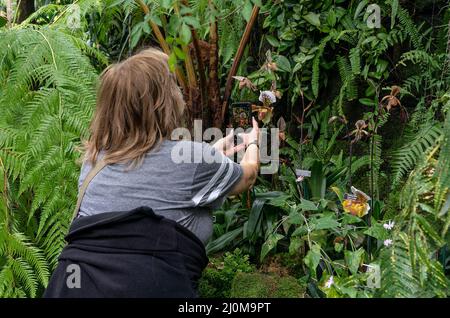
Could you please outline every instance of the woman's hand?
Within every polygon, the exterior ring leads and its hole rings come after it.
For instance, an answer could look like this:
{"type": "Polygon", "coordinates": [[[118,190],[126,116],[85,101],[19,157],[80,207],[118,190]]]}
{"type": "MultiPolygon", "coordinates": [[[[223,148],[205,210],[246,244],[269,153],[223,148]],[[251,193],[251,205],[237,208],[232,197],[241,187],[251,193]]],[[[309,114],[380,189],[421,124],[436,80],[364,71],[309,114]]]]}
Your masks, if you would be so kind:
{"type": "Polygon", "coordinates": [[[249,133],[241,133],[240,132],[239,137],[241,137],[246,148],[250,143],[256,142],[259,143],[259,131],[258,122],[252,116],[252,120],[253,128],[249,133]]]}
{"type": "Polygon", "coordinates": [[[234,146],[234,130],[230,130],[232,131],[225,137],[217,141],[212,147],[221,152],[226,156],[230,156],[246,148],[246,144],[240,144],[236,146],[234,146]]]}
{"type": "Polygon", "coordinates": [[[246,151],[240,163],[241,167],[243,171],[243,175],[239,182],[235,185],[230,194],[230,195],[234,195],[242,193],[253,187],[257,177],[259,169],[260,161],[259,150],[258,146],[252,147],[249,146],[255,142],[259,142],[259,129],[257,121],[253,117],[253,127],[252,131],[246,134],[240,134],[240,136],[245,142],[241,143],[247,147],[246,151]]]}
{"type": "Polygon", "coordinates": [[[259,143],[259,129],[257,121],[252,117],[253,129],[248,133],[241,133],[237,135],[244,141],[240,144],[234,147],[234,129],[225,137],[217,141],[212,147],[221,152],[226,156],[230,156],[244,149],[251,143],[255,141],[259,143]]]}

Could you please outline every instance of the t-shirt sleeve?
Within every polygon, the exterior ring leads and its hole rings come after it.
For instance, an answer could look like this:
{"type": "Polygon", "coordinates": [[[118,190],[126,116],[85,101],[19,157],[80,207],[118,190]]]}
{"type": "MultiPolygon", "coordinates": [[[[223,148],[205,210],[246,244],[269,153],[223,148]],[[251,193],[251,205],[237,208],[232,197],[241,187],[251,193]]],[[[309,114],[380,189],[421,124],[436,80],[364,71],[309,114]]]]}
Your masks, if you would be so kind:
{"type": "Polygon", "coordinates": [[[217,208],[221,206],[228,194],[239,181],[243,174],[241,166],[207,144],[202,142],[200,150],[197,145],[197,151],[203,151],[202,152],[202,161],[196,165],[196,169],[194,175],[192,189],[192,200],[194,206],[204,206],[213,208],[217,208]]]}

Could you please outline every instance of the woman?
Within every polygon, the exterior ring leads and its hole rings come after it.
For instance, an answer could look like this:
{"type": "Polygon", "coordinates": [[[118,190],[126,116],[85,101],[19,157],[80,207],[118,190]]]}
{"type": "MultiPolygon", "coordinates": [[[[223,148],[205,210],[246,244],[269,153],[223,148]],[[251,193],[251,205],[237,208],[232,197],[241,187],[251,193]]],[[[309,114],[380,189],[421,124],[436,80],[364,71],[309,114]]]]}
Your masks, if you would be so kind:
{"type": "Polygon", "coordinates": [[[79,180],[80,193],[76,211],[76,218],[67,237],[68,245],[61,255],[57,269],[53,275],[46,292],[45,297],[195,297],[197,280],[206,264],[204,246],[212,235],[212,210],[220,206],[228,195],[236,195],[251,188],[256,178],[259,166],[258,124],[253,119],[253,131],[242,135],[244,143],[234,148],[229,145],[233,143],[233,134],[220,140],[212,146],[204,143],[170,140],[175,129],[182,126],[185,106],[181,91],[169,69],[167,55],[156,49],[147,49],[120,63],[108,67],[101,76],[96,111],[90,128],[91,134],[85,148],[85,156],[79,180]],[[247,148],[240,164],[232,162],[227,156],[243,148],[247,148]],[[76,270],[79,265],[81,280],[77,282],[76,270]],[[180,149],[184,153],[180,162],[180,149]]]}

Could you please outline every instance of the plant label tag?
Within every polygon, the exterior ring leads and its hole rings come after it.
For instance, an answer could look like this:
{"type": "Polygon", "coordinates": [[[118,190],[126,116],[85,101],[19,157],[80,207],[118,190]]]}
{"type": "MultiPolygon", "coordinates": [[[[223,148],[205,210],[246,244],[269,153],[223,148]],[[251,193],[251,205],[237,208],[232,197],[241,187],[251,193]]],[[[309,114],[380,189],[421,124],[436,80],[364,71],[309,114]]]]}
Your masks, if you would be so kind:
{"type": "Polygon", "coordinates": [[[311,171],[307,170],[304,170],[296,169],[296,173],[297,177],[311,177],[311,171]]]}

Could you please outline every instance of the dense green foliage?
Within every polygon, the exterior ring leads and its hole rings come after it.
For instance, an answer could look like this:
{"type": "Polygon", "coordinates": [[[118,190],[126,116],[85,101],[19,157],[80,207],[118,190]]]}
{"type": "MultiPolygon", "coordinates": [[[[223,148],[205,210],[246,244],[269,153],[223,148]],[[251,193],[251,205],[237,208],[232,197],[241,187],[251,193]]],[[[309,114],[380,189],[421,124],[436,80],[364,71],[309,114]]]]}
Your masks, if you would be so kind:
{"type": "MultiPolygon", "coordinates": [[[[263,76],[264,68],[247,76],[265,88],[275,79],[289,107],[282,116],[292,115],[286,145],[281,151],[286,160],[277,178],[262,180],[256,189],[252,208],[248,211],[245,198],[241,204],[226,206],[215,214],[223,216],[224,222],[216,225],[217,239],[208,245],[212,251],[229,246],[238,246],[249,253],[262,259],[274,249],[304,255],[305,275],[329,297],[415,297],[446,296],[448,292],[448,282],[442,266],[433,255],[449,242],[448,183],[447,125],[449,80],[448,65],[448,13],[430,23],[428,18],[413,17],[398,1],[379,2],[383,12],[391,12],[391,21],[384,21],[380,29],[368,29],[364,15],[366,2],[356,3],[345,8],[331,1],[313,2],[292,1],[283,3],[268,3],[264,8],[266,15],[263,23],[264,37],[272,47],[272,54],[283,62],[272,76],[263,76]],[[342,194],[348,192],[349,182],[372,196],[370,218],[361,219],[342,213],[342,194]],[[381,289],[375,290],[366,286],[368,264],[381,266],[381,289]],[[365,121],[368,138],[356,139],[351,123],[360,119],[365,121]],[[312,170],[312,177],[298,184],[292,167],[312,170]],[[354,156],[348,157],[349,142],[342,142],[342,136],[352,135],[354,156]],[[390,106],[398,96],[392,85],[398,85],[403,105],[390,106]],[[389,220],[396,223],[391,231],[383,227],[389,220]],[[331,125],[329,119],[334,116],[344,122],[331,125]],[[302,143],[297,142],[302,125],[304,132],[302,143]],[[325,285],[332,275],[332,288],[325,285]]],[[[312,286],[309,293],[316,294],[312,286]]]]}
{"type": "Polygon", "coordinates": [[[76,148],[79,144],[80,136],[86,135],[86,130],[95,102],[95,84],[97,76],[96,72],[79,46],[80,42],[70,36],[58,31],[41,29],[24,29],[1,32],[0,45],[4,48],[1,53],[0,84],[0,102],[2,106],[0,110],[0,157],[2,181],[1,219],[0,234],[1,253],[0,294],[36,296],[37,288],[46,285],[51,271],[64,244],[64,238],[70,218],[70,211],[77,194],[78,168],[76,161],[80,155],[76,148]]]}
{"type": "MultiPolygon", "coordinates": [[[[187,77],[189,98],[205,79],[212,87],[214,65],[207,66],[215,52],[210,42],[215,21],[218,31],[218,85],[223,88],[242,34],[255,5],[262,8],[236,75],[245,76],[261,90],[276,89],[281,95],[274,107],[274,117],[263,125],[272,128],[283,118],[286,126],[280,149],[281,162],[278,174],[260,177],[253,191],[228,200],[215,214],[214,237],[207,247],[209,254],[240,248],[220,258],[212,258],[200,284],[200,294],[206,297],[227,297],[251,280],[259,283],[246,291],[256,297],[272,296],[280,289],[284,296],[304,293],[297,286],[305,286],[310,297],[448,297],[450,288],[449,272],[450,182],[450,11],[447,1],[412,1],[386,0],[374,1],[381,9],[381,28],[371,28],[367,22],[372,13],[366,10],[370,2],[341,0],[229,1],[142,1],[150,11],[147,15],[137,0],[82,0],[71,6],[71,1],[58,1],[53,4],[40,3],[36,12],[20,24],[7,25],[2,0],[0,9],[0,297],[39,297],[45,287],[63,246],[76,198],[81,140],[88,136],[88,126],[95,104],[95,91],[98,75],[106,65],[127,57],[138,48],[150,45],[168,45],[171,67],[187,77]],[[254,272],[275,255],[288,255],[289,268],[295,268],[284,286],[270,290],[264,287],[273,283],[272,276],[254,272]],[[370,214],[361,218],[344,212],[342,203],[352,184],[370,196],[370,214]],[[380,265],[381,288],[368,287],[370,269],[380,265]],[[312,171],[311,177],[299,182],[294,169],[306,169],[312,171]],[[202,49],[200,58],[192,47],[196,40],[202,49]],[[80,12],[79,24],[72,21],[75,8],[80,12]],[[205,65],[204,74],[199,71],[200,59],[205,65]],[[155,25],[162,33],[162,39],[155,34],[155,25]]],[[[232,99],[256,101],[259,93],[246,88],[240,89],[233,85],[232,99]]],[[[199,117],[211,116],[203,99],[199,117]]]]}
{"type": "Polygon", "coordinates": [[[231,292],[231,297],[236,298],[303,298],[305,290],[292,276],[281,277],[255,273],[248,274],[242,273],[238,273],[233,282],[231,292]]]}
{"type": "Polygon", "coordinates": [[[234,279],[238,273],[250,273],[254,271],[254,267],[250,264],[248,255],[244,255],[238,248],[232,253],[227,251],[222,258],[211,258],[208,266],[205,270],[199,284],[199,291],[200,297],[214,298],[229,297],[231,296],[231,286],[234,279]]]}

